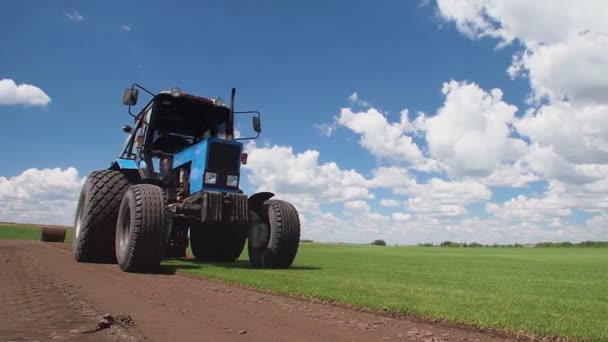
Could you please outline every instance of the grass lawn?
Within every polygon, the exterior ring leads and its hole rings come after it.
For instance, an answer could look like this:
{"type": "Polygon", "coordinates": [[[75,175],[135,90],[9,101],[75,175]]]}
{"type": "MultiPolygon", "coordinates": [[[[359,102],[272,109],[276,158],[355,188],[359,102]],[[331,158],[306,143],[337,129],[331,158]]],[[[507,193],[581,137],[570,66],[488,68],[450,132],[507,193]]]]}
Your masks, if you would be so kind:
{"type": "Polygon", "coordinates": [[[289,270],[251,270],[245,255],[235,264],[201,264],[191,261],[166,261],[165,264],[176,266],[181,272],[294,294],[326,299],[368,307],[460,322],[482,327],[493,327],[515,331],[522,330],[540,335],[561,336],[598,341],[608,341],[608,248],[440,248],[355,246],[320,244],[302,244],[294,265],[289,270]]]}
{"type": "MultiPolygon", "coordinates": [[[[41,230],[39,226],[17,225],[0,225],[0,239],[15,239],[36,240],[40,239],[41,230]]],[[[71,242],[71,229],[67,229],[66,234],[66,240],[64,241],[71,242]]]]}
{"type": "Polygon", "coordinates": [[[0,239],[17,239],[36,240],[40,240],[40,228],[36,227],[28,226],[10,226],[0,226],[0,239]]]}

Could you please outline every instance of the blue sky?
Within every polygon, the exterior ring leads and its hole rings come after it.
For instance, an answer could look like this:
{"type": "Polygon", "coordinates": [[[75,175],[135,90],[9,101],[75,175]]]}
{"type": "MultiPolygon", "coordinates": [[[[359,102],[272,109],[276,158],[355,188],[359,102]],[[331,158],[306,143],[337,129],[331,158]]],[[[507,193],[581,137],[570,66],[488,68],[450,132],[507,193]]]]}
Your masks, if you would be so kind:
{"type": "MultiPolygon", "coordinates": [[[[261,157],[249,167],[248,188],[277,187],[277,192],[303,206],[301,212],[311,238],[322,239],[365,240],[379,235],[406,244],[417,238],[481,239],[507,241],[588,237],[597,239],[607,232],[589,227],[588,218],[604,218],[601,208],[572,200],[580,197],[570,181],[574,176],[549,170],[558,165],[575,173],[596,166],[587,184],[595,195],[602,185],[597,183],[604,166],[596,153],[582,162],[569,160],[567,151],[560,151],[560,136],[543,136],[552,109],[563,105],[557,92],[577,97],[576,78],[553,81],[542,76],[541,62],[554,59],[535,44],[540,41],[549,45],[571,43],[569,32],[579,28],[575,22],[565,29],[561,40],[530,23],[522,24],[508,9],[487,5],[486,11],[460,10],[450,1],[402,1],[372,2],[360,1],[306,2],[186,1],[177,8],[161,1],[100,3],[70,1],[10,2],[0,14],[1,39],[4,53],[0,54],[0,78],[40,88],[51,100],[46,105],[0,104],[0,141],[4,157],[0,169],[6,189],[14,189],[22,178],[24,170],[58,170],[58,178],[71,166],[80,180],[93,170],[107,168],[124,141],[121,126],[131,121],[120,101],[123,89],[135,81],[156,92],[176,85],[190,93],[227,99],[231,87],[237,87],[237,110],[258,109],[262,114],[263,136],[252,147],[251,158],[261,157]],[[441,120],[409,130],[402,127],[401,137],[410,137],[425,157],[440,165],[432,171],[418,169],[414,160],[393,160],[375,146],[362,144],[363,131],[356,129],[356,119],[372,119],[371,109],[382,114],[389,123],[399,123],[401,110],[408,109],[411,124],[422,111],[427,119],[449,115],[440,110],[471,99],[471,93],[492,94],[492,89],[500,89],[501,96],[491,96],[499,107],[480,107],[480,124],[471,123],[444,146],[439,143],[441,120]],[[291,148],[286,156],[301,161],[306,150],[318,153],[314,163],[304,163],[314,173],[335,162],[338,179],[350,169],[365,179],[356,186],[368,192],[360,196],[344,196],[350,185],[335,190],[343,195],[299,192],[297,171],[271,159],[272,148],[291,148]],[[487,138],[483,142],[504,141],[505,146],[497,146],[487,153],[496,163],[482,161],[483,177],[445,148],[490,125],[485,119],[500,110],[502,104],[518,107],[501,125],[512,128],[512,140],[487,138]],[[479,189],[457,194],[471,200],[436,203],[432,178],[448,182],[447,188],[479,189]],[[400,168],[403,178],[415,179],[420,189],[405,185],[387,186],[374,174],[382,167],[400,168]],[[524,181],[496,181],[499,170],[532,177],[524,181]],[[518,76],[506,71],[525,50],[534,58],[522,59],[518,76]],[[285,170],[285,178],[268,181],[262,175],[269,170],[285,170]],[[473,230],[485,225],[501,227],[495,232],[477,235],[473,230]],[[355,231],[328,228],[333,224],[351,226],[353,221],[360,222],[355,231]],[[329,136],[320,133],[319,124],[334,128],[329,136]],[[380,206],[382,198],[398,201],[400,205],[380,206]],[[353,215],[353,207],[368,214],[364,220],[353,215]],[[453,213],[435,217],[441,210],[453,213]],[[448,91],[444,83],[456,82],[448,91]],[[531,214],[540,210],[542,219],[531,214]],[[539,101],[528,101],[538,95],[539,101]]],[[[584,16],[579,20],[600,33],[606,32],[599,20],[584,16]]],[[[28,220],[16,209],[0,212],[3,220],[28,220]]],[[[576,112],[584,112],[588,102],[574,102],[576,112]]],[[[62,207],[69,213],[69,195],[62,207]]],[[[377,130],[366,134],[384,134],[377,130]]]]}

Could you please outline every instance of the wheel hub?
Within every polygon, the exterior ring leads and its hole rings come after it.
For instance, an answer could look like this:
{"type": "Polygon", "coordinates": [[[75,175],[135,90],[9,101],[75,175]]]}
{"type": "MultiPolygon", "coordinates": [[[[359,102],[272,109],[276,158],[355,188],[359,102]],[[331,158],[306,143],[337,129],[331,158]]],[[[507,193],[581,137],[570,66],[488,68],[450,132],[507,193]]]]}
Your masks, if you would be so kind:
{"type": "Polygon", "coordinates": [[[267,247],[268,245],[270,234],[270,228],[268,224],[259,222],[249,226],[249,232],[248,237],[251,243],[254,248],[259,249],[267,247]]]}
{"type": "Polygon", "coordinates": [[[77,238],[79,235],[81,230],[83,215],[84,217],[84,210],[85,198],[84,194],[82,194],[80,200],[79,198],[79,203],[77,209],[76,219],[75,230],[75,237],[73,238],[77,238]]]}

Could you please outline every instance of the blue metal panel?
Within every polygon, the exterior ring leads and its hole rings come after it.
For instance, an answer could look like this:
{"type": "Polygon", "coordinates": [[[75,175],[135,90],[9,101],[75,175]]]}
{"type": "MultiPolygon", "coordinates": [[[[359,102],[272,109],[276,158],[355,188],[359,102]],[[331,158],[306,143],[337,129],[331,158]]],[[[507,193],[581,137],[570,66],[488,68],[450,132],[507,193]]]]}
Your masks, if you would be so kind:
{"type": "Polygon", "coordinates": [[[209,140],[206,139],[180,152],[174,156],[173,163],[173,169],[183,165],[191,161],[190,175],[189,177],[190,187],[190,194],[193,194],[202,190],[203,184],[203,172],[204,174],[207,158],[207,152],[209,140]]]}
{"type": "Polygon", "coordinates": [[[121,168],[119,169],[137,169],[137,166],[135,161],[134,160],[124,159],[120,159],[120,158],[116,160],[117,165],[121,168]]]}
{"type": "Polygon", "coordinates": [[[208,145],[212,142],[217,142],[238,145],[242,149],[242,143],[235,141],[227,140],[216,138],[208,138],[180,152],[174,156],[172,168],[174,169],[183,165],[191,161],[190,176],[189,175],[190,186],[190,193],[191,195],[203,190],[217,191],[231,193],[239,192],[234,190],[218,189],[206,186],[203,186],[203,175],[206,168],[208,157],[208,145]]]}

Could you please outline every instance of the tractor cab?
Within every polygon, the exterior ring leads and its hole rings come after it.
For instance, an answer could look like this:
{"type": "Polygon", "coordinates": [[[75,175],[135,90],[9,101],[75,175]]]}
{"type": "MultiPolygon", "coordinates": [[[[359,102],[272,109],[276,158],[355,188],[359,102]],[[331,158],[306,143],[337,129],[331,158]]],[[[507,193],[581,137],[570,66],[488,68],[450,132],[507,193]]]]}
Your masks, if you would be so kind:
{"type": "MultiPolygon", "coordinates": [[[[123,103],[129,106],[129,112],[135,119],[134,128],[127,126],[123,129],[128,133],[121,157],[114,165],[123,168],[127,164],[132,168],[138,170],[142,178],[158,180],[172,186],[176,177],[174,170],[182,164],[189,163],[187,173],[191,174],[192,165],[195,158],[197,166],[202,167],[201,162],[207,163],[214,159],[216,164],[234,166],[224,171],[238,177],[241,157],[242,144],[234,139],[233,117],[234,113],[233,109],[224,105],[220,98],[210,99],[187,94],[176,88],[154,95],[151,101],[147,103],[137,115],[131,114],[131,107],[137,103],[138,89],[131,86],[123,96],[123,103]],[[225,152],[215,153],[213,159],[202,156],[194,157],[192,153],[200,152],[203,146],[206,152],[212,149],[216,150],[218,142],[229,147],[219,149],[225,152]],[[213,142],[213,147],[206,149],[206,144],[213,142]],[[187,150],[194,146],[200,148],[187,150]]],[[[254,130],[260,135],[259,112],[240,112],[254,114],[253,121],[254,130]]],[[[202,185],[186,191],[190,193],[202,190],[206,186],[202,185]]],[[[233,181],[222,189],[234,192],[233,181]]],[[[195,181],[195,185],[201,182],[195,181]]]]}

